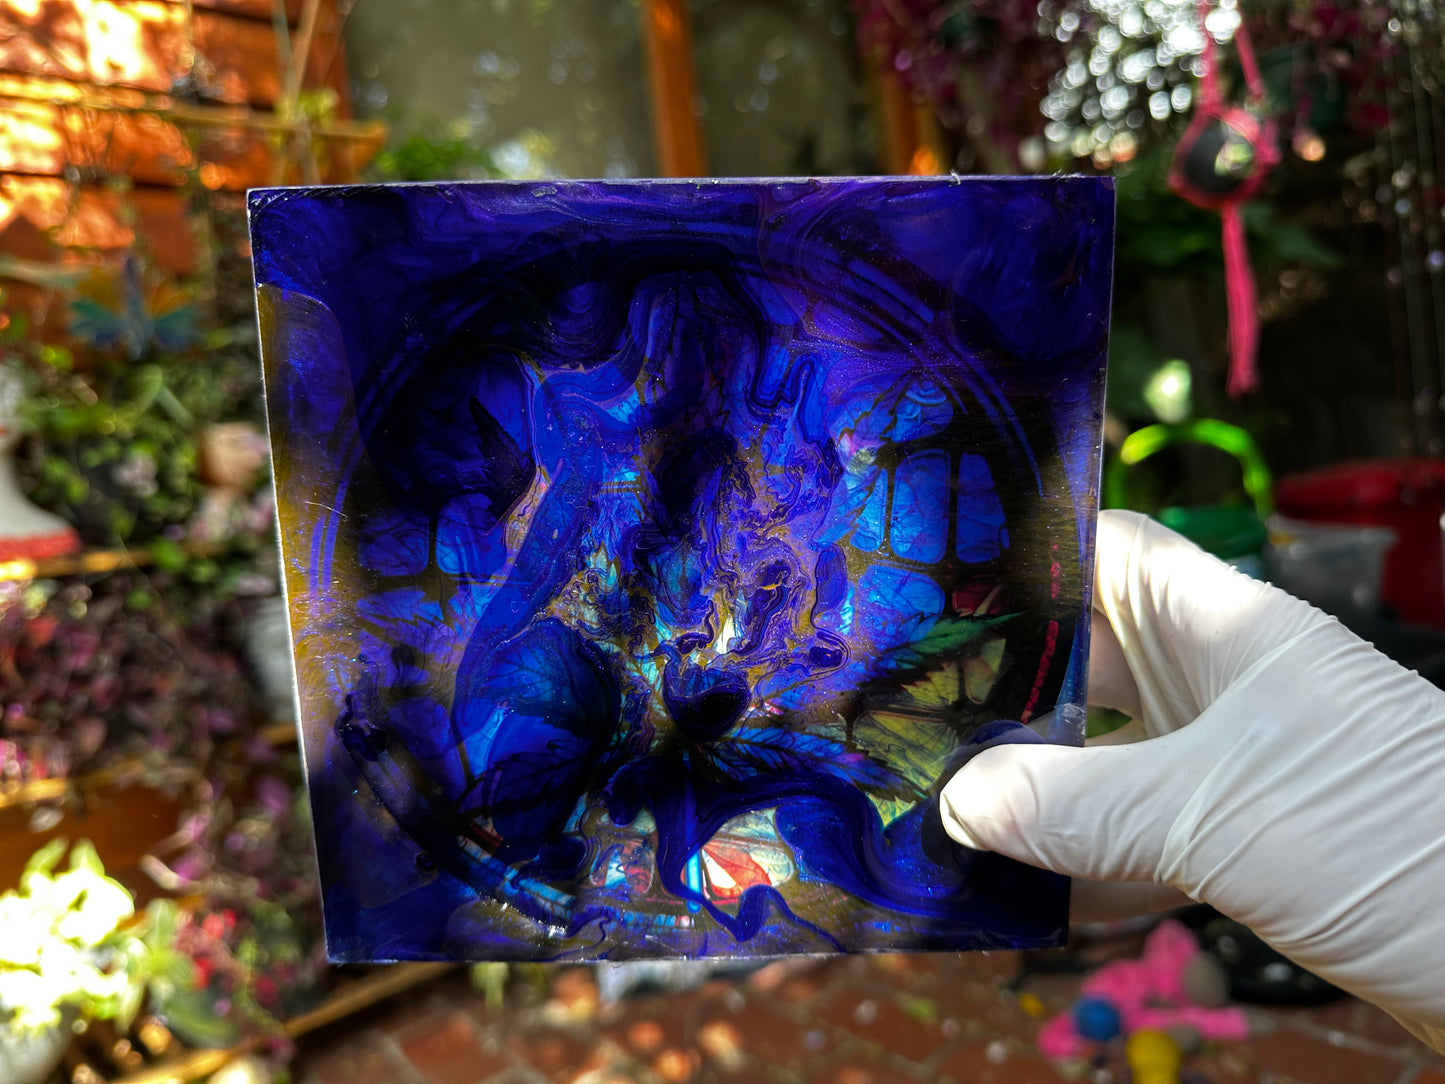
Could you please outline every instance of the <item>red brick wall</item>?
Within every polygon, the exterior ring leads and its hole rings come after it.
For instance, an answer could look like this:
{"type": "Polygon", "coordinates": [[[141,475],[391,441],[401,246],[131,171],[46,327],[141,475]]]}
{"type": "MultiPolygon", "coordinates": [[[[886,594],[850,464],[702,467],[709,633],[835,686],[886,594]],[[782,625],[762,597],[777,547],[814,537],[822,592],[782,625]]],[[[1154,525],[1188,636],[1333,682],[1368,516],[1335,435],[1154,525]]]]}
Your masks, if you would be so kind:
{"type": "MultiPolygon", "coordinates": [[[[110,252],[143,237],[159,265],[180,274],[194,268],[195,250],[185,220],[182,188],[192,174],[208,188],[239,191],[252,186],[303,180],[348,181],[381,145],[381,129],[351,123],[338,0],[319,0],[302,85],[308,91],[330,87],[336,94],[336,110],[315,142],[317,170],[311,178],[299,174],[296,155],[277,154],[290,140],[277,112],[286,85],[269,0],[193,0],[190,19],[180,0],[0,0],[0,252],[45,261],[74,257],[68,246],[110,252]],[[130,180],[129,193],[112,183],[117,176],[130,180]]],[[[287,0],[291,42],[299,44],[306,0],[287,0]]]]}

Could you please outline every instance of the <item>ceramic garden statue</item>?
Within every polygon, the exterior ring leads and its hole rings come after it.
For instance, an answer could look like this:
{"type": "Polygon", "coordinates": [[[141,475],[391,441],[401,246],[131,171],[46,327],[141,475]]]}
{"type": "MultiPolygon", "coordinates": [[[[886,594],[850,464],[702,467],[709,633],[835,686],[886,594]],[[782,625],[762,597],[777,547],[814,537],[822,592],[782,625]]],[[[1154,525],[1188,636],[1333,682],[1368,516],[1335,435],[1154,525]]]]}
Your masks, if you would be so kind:
{"type": "Polygon", "coordinates": [[[23,558],[38,560],[71,554],[80,548],[80,540],[74,529],[57,516],[33,505],[20,490],[16,479],[12,454],[20,436],[20,408],[24,393],[21,377],[12,370],[0,365],[0,560],[23,558]]]}

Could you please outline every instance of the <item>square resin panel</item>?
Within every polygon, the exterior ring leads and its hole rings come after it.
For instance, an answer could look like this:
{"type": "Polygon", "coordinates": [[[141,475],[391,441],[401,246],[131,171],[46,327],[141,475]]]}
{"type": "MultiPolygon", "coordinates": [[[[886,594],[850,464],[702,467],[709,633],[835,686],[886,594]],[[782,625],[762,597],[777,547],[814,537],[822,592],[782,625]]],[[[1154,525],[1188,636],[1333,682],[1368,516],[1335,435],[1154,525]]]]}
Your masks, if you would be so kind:
{"type": "Polygon", "coordinates": [[[1023,720],[1055,742],[1080,742],[1112,256],[1113,190],[1108,179],[935,179],[766,182],[495,183],[268,190],[251,194],[250,212],[287,591],[330,949],[336,960],[705,957],[1045,945],[1065,931],[1067,881],[999,858],[938,845],[924,817],[954,752],[975,728],[998,719],[1023,720]]]}

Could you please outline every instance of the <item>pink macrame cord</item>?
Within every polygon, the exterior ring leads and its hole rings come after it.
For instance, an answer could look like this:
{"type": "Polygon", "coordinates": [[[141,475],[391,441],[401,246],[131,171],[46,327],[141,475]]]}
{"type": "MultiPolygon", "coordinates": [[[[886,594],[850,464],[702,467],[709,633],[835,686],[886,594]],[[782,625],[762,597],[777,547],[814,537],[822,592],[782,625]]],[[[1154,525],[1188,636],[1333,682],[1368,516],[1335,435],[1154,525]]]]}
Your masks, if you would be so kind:
{"type": "Polygon", "coordinates": [[[1221,220],[1229,327],[1230,363],[1227,388],[1232,397],[1252,392],[1258,385],[1257,348],[1259,325],[1255,282],[1249,259],[1241,206],[1258,190],[1264,178],[1277,161],[1274,125],[1266,119],[1262,123],[1256,114],[1262,114],[1266,91],[1246,28],[1241,20],[1233,39],[1246,84],[1250,109],[1225,105],[1219,85],[1217,45],[1206,25],[1214,0],[1201,0],[1199,7],[1200,28],[1204,35],[1198,106],[1191,132],[1197,133],[1211,121],[1229,125],[1252,142],[1255,156],[1253,174],[1228,196],[1210,196],[1191,187],[1177,163],[1171,182],[1176,191],[1196,204],[1219,212],[1221,220]]]}

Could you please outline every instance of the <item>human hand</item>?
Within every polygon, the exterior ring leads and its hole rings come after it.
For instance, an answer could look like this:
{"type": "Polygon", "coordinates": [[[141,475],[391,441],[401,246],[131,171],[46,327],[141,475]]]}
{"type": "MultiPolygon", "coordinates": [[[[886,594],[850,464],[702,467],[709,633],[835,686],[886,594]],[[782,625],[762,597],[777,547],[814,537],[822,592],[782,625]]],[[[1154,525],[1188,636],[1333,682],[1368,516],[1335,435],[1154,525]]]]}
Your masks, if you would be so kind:
{"type": "Polygon", "coordinates": [[[1336,985],[1382,1006],[1433,1047],[1445,1046],[1445,693],[1385,657],[1322,612],[1266,584],[1246,577],[1156,523],[1132,512],[1103,512],[1099,520],[1089,700],[1123,711],[1133,720],[1115,736],[1128,743],[1076,748],[1038,745],[1000,746],[977,754],[943,789],[939,808],[948,834],[963,845],[994,851],[1075,877],[1075,917],[1137,912],[1197,899],[1248,926],[1281,953],[1336,985]]]}

